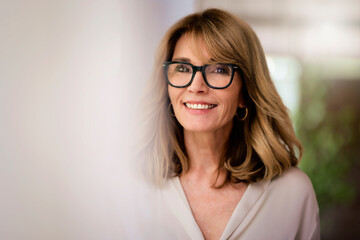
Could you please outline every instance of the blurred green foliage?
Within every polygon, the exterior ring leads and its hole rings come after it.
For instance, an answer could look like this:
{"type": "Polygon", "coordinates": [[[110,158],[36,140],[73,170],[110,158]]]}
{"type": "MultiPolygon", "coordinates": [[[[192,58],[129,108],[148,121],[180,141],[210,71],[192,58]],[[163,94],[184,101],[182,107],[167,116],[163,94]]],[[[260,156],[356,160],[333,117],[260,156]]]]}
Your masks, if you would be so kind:
{"type": "Polygon", "coordinates": [[[309,176],[313,184],[317,197],[320,209],[323,210],[330,205],[339,204],[350,204],[355,198],[355,186],[348,179],[349,172],[354,160],[349,151],[346,151],[347,146],[353,141],[355,121],[353,112],[350,107],[345,107],[335,111],[328,108],[327,102],[331,81],[326,81],[322,80],[321,73],[309,69],[305,69],[303,78],[301,82],[302,86],[302,98],[299,112],[295,117],[295,122],[297,133],[305,149],[303,157],[299,167],[309,176]]]}

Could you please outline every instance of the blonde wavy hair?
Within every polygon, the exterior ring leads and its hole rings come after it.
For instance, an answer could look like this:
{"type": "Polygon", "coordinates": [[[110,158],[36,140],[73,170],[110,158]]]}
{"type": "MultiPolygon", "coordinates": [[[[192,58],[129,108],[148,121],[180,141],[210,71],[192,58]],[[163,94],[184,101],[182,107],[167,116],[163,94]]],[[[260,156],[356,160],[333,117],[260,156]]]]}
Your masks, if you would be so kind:
{"type": "Polygon", "coordinates": [[[248,182],[271,179],[285,171],[289,167],[297,165],[303,153],[303,148],[296,136],[287,110],[280,97],[270,77],[263,50],[255,33],[248,24],[227,12],[217,9],[209,9],[202,12],[189,15],[181,19],[169,29],[162,40],[156,56],[154,69],[152,77],[147,86],[147,93],[145,97],[143,112],[144,119],[142,123],[144,140],[142,148],[145,152],[141,157],[145,159],[150,175],[157,185],[161,185],[168,177],[177,176],[187,172],[189,168],[188,158],[183,137],[183,129],[174,116],[169,106],[170,102],[167,89],[168,87],[162,67],[162,62],[171,60],[177,41],[185,34],[192,36],[194,45],[203,40],[208,53],[216,62],[236,64],[241,68],[242,94],[245,104],[248,109],[248,116],[244,121],[240,121],[235,117],[233,121],[233,127],[218,167],[218,172],[226,170],[226,178],[220,187],[227,183],[248,182]]]}

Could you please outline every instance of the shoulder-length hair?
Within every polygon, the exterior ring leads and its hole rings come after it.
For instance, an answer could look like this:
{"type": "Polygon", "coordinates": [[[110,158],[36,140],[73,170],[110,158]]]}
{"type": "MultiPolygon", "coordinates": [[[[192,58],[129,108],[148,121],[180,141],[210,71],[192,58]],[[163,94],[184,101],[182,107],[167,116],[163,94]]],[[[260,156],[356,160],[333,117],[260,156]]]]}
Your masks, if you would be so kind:
{"type": "Polygon", "coordinates": [[[156,56],[154,69],[152,77],[148,84],[143,110],[144,118],[142,123],[143,127],[144,141],[142,147],[145,152],[141,157],[145,159],[151,175],[157,185],[161,185],[168,177],[177,176],[188,171],[189,164],[183,136],[183,129],[176,119],[171,110],[167,84],[162,67],[162,62],[171,60],[177,41],[185,34],[190,34],[195,45],[199,40],[203,42],[209,55],[217,62],[237,64],[241,69],[242,96],[248,111],[248,116],[243,122],[234,117],[232,131],[223,151],[223,155],[218,167],[218,172],[226,170],[226,178],[220,187],[227,183],[248,182],[271,179],[280,174],[289,167],[297,165],[302,155],[303,149],[295,134],[287,110],[280,97],[270,77],[263,50],[255,33],[244,21],[224,11],[217,9],[209,9],[202,12],[189,15],[181,19],[168,30],[162,40],[156,56]]]}

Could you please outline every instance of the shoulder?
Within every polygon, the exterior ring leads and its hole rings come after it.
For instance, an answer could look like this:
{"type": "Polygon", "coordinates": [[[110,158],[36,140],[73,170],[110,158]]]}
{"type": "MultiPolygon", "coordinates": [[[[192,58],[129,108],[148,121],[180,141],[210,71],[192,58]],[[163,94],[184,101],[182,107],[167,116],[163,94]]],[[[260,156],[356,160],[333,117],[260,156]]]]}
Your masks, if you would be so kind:
{"type": "Polygon", "coordinates": [[[301,170],[297,167],[291,167],[286,170],[279,176],[274,179],[275,180],[281,180],[279,179],[286,180],[290,180],[291,182],[296,181],[301,181],[301,182],[305,181],[310,182],[309,177],[301,170]]]}
{"type": "Polygon", "coordinates": [[[319,239],[320,234],[319,215],[319,209],[315,193],[311,182],[308,176],[298,168],[292,166],[279,176],[271,180],[264,194],[265,203],[270,210],[268,211],[276,211],[277,214],[281,216],[280,222],[285,225],[288,221],[292,226],[296,226],[296,239],[319,239]]]}
{"type": "Polygon", "coordinates": [[[284,201],[289,202],[286,204],[294,204],[299,206],[304,205],[311,203],[317,205],[316,195],[314,191],[313,186],[308,176],[302,171],[298,168],[292,167],[270,181],[267,191],[268,197],[276,199],[280,198],[284,201]]]}
{"type": "Polygon", "coordinates": [[[271,186],[282,189],[287,190],[295,189],[300,192],[313,191],[313,187],[310,179],[309,178],[303,171],[296,167],[291,167],[284,172],[279,176],[275,177],[270,183],[271,186]]]}

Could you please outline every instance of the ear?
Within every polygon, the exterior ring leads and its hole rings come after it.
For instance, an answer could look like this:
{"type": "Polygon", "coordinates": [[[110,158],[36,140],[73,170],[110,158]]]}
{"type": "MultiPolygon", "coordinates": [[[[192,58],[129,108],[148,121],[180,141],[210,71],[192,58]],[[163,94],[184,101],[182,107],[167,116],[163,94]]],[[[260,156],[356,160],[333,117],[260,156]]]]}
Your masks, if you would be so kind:
{"type": "MultiPolygon", "coordinates": [[[[246,107],[245,102],[243,96],[243,81],[241,76],[240,81],[240,88],[238,102],[238,107],[240,108],[244,108],[246,107]]],[[[237,71],[236,74],[238,74],[237,71]]],[[[241,75],[242,77],[242,74],[241,75]]]]}
{"type": "Polygon", "coordinates": [[[240,91],[238,103],[238,107],[241,108],[245,108],[246,107],[243,99],[241,91],[240,91]]]}
{"type": "Polygon", "coordinates": [[[238,106],[240,107],[238,108],[245,108],[245,106],[244,102],[239,102],[238,106]]]}

